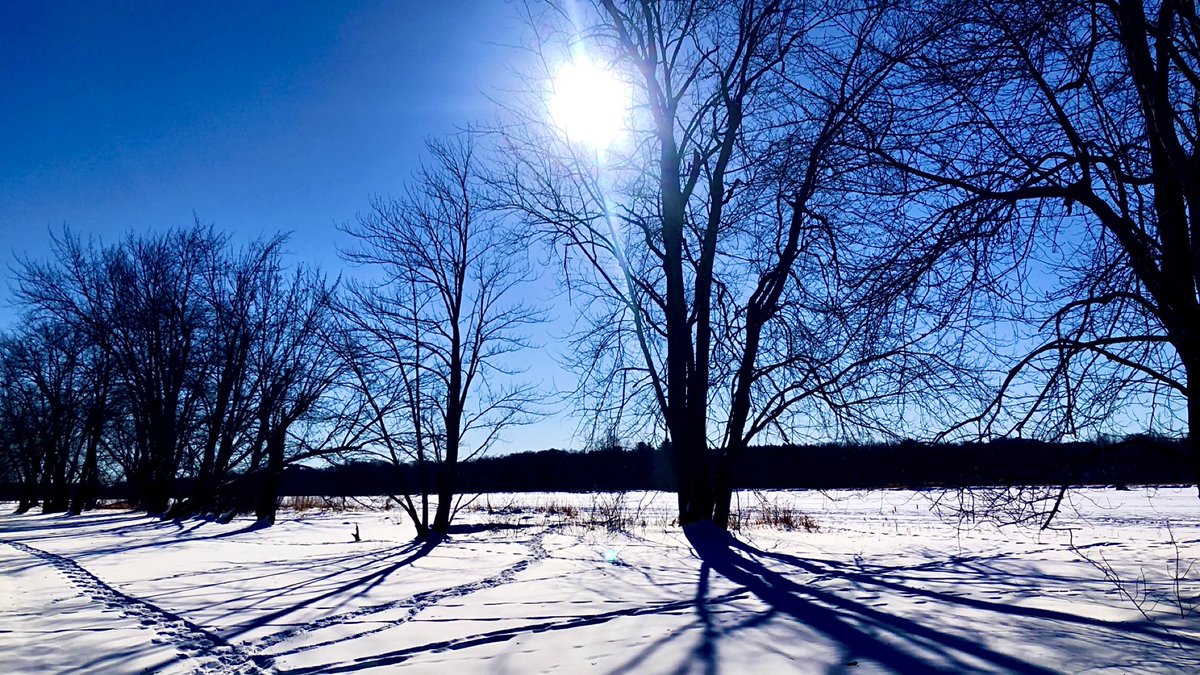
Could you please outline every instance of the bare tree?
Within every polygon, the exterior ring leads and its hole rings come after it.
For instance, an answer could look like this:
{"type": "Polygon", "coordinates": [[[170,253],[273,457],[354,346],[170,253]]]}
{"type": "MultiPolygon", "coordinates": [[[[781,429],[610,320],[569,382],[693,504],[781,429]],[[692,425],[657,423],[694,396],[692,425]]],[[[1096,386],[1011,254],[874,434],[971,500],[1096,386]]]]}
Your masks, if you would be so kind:
{"type": "Polygon", "coordinates": [[[436,437],[436,406],[429,402],[429,386],[423,386],[423,306],[415,273],[409,272],[401,279],[393,280],[390,298],[381,288],[352,286],[341,310],[346,328],[340,341],[341,353],[351,375],[347,389],[358,404],[350,422],[362,447],[375,450],[395,467],[398,481],[392,496],[411,518],[420,540],[428,538],[431,531],[430,496],[435,492],[434,475],[442,456],[436,437]],[[415,482],[400,482],[401,469],[410,464],[415,482]]]}
{"type": "Polygon", "coordinates": [[[371,212],[344,229],[358,239],[358,246],[343,255],[353,264],[375,267],[381,281],[357,287],[347,314],[360,349],[354,370],[359,391],[369,409],[371,436],[395,462],[413,460],[421,476],[422,505],[419,511],[407,493],[402,503],[420,532],[446,533],[457,507],[457,463],[487,451],[506,427],[528,421],[537,397],[532,387],[514,382],[514,353],[529,346],[521,330],[540,319],[540,315],[518,297],[519,287],[530,278],[523,243],[507,221],[485,207],[471,139],[427,142],[431,162],[418,173],[404,198],[395,200],[374,199],[371,212]],[[429,521],[426,470],[430,471],[438,499],[433,520],[429,521]]]}
{"type": "Polygon", "coordinates": [[[26,327],[24,334],[16,343],[12,355],[18,363],[19,371],[33,388],[37,398],[36,415],[32,421],[41,447],[41,492],[43,513],[63,512],[68,509],[71,487],[80,474],[82,455],[78,451],[80,416],[84,405],[77,399],[82,393],[82,371],[81,360],[84,356],[81,341],[64,324],[36,323],[26,327]]]}
{"type": "Polygon", "coordinates": [[[331,341],[334,330],[333,288],[316,272],[300,269],[288,276],[275,259],[255,292],[261,295],[259,320],[255,324],[255,347],[249,357],[255,383],[255,419],[258,431],[251,453],[249,472],[255,477],[259,488],[255,513],[260,525],[274,524],[281,480],[286,465],[331,452],[328,447],[309,448],[293,443],[294,452],[288,453],[289,433],[295,424],[315,412],[320,401],[339,380],[342,366],[331,341]]]}
{"type": "Polygon", "coordinates": [[[1017,0],[1009,2],[942,3],[920,19],[937,26],[938,38],[898,70],[888,89],[909,108],[871,146],[886,165],[904,170],[943,222],[965,235],[988,240],[1015,261],[993,267],[995,259],[967,260],[996,292],[1023,286],[1034,290],[1015,297],[1016,317],[1035,321],[1036,334],[1017,344],[1016,361],[1002,379],[999,392],[981,415],[970,420],[983,434],[1019,432],[1031,427],[1045,435],[1063,436],[1102,428],[1131,406],[1150,412],[1150,424],[1170,429],[1182,401],[1200,481],[1196,428],[1200,421],[1200,345],[1195,328],[1200,325],[1200,171],[1200,106],[1200,25],[1193,2],[1122,0],[1050,2],[1017,0]]]}
{"type": "Polygon", "coordinates": [[[83,335],[67,324],[29,319],[17,333],[0,341],[0,368],[6,381],[5,390],[0,395],[0,423],[6,452],[10,453],[23,487],[20,510],[27,509],[39,501],[45,513],[68,511],[77,514],[94,506],[99,483],[99,446],[108,412],[111,375],[105,355],[83,335]]]}
{"type": "Polygon", "coordinates": [[[255,383],[250,358],[266,334],[261,324],[275,309],[265,307],[264,287],[270,274],[277,273],[284,238],[279,236],[267,241],[254,241],[240,254],[232,256],[224,248],[212,250],[203,272],[203,297],[210,310],[210,318],[202,346],[203,384],[199,410],[199,447],[193,492],[175,514],[228,512],[234,505],[227,494],[235,468],[247,459],[255,436],[255,383]]]}
{"type": "Polygon", "coordinates": [[[194,492],[178,513],[220,513],[225,517],[239,511],[255,509],[263,525],[273,522],[279,480],[286,463],[323,455],[327,447],[299,449],[299,442],[288,443],[289,431],[296,422],[310,418],[321,400],[336,382],[340,368],[328,341],[333,329],[332,289],[317,272],[301,268],[288,272],[282,250],[287,236],[279,235],[267,240],[256,240],[235,255],[224,249],[214,251],[206,270],[204,293],[211,315],[202,346],[203,384],[194,492]]]}
{"type": "Polygon", "coordinates": [[[103,456],[118,465],[140,504],[151,512],[175,517],[254,510],[264,525],[273,522],[280,481],[286,465],[342,449],[317,442],[314,428],[295,433],[297,422],[317,421],[324,398],[340,377],[341,362],[332,350],[333,288],[316,270],[286,268],[282,248],[286,236],[253,241],[237,253],[230,249],[228,239],[207,226],[198,225],[147,236],[131,235],[111,247],[83,242],[68,231],[54,239],[51,262],[24,261],[17,274],[18,296],[27,312],[24,333],[6,344],[4,366],[14,377],[4,397],[7,444],[23,459],[18,463],[27,482],[36,462],[45,509],[82,509],[94,502],[103,456]],[[177,479],[191,479],[191,494],[181,490],[177,479]]]}
{"type": "Polygon", "coordinates": [[[198,391],[196,347],[205,323],[205,308],[199,297],[200,271],[210,251],[224,243],[210,228],[199,225],[145,237],[129,237],[119,245],[96,249],[68,233],[52,241],[55,259],[51,264],[25,261],[18,273],[17,297],[26,305],[47,317],[75,326],[105,353],[119,374],[119,383],[135,433],[128,476],[137,489],[143,506],[153,513],[165,513],[175,492],[175,481],[193,425],[198,391]]]}
{"type": "Polygon", "coordinates": [[[27,349],[15,335],[6,335],[0,345],[0,374],[3,378],[3,388],[0,392],[0,441],[3,445],[5,458],[19,484],[17,513],[26,513],[42,500],[41,484],[44,467],[45,446],[42,441],[43,431],[41,421],[45,405],[27,372],[27,362],[24,353],[27,349]]]}
{"type": "Polygon", "coordinates": [[[923,302],[918,287],[925,279],[916,262],[903,256],[919,273],[880,275],[896,252],[868,243],[902,207],[903,195],[862,189],[872,178],[853,137],[884,100],[878,95],[900,43],[924,39],[906,27],[892,6],[747,1],[735,5],[602,1],[585,18],[573,11],[558,55],[544,30],[535,48],[551,73],[556,61],[584,51],[625,78],[635,92],[629,141],[600,154],[563,139],[539,110],[519,111],[502,133],[506,171],[497,180],[513,208],[552,235],[564,253],[572,290],[600,310],[580,336],[580,362],[605,376],[605,392],[619,399],[605,411],[627,405],[629,394],[651,396],[667,430],[677,482],[681,524],[708,519],[726,525],[737,460],[753,438],[769,432],[788,440],[800,428],[891,434],[922,387],[932,389],[936,403],[959,372],[932,347],[960,304],[948,293],[937,302],[923,302]],[[709,420],[717,410],[726,417],[720,436],[710,433],[709,420]]]}

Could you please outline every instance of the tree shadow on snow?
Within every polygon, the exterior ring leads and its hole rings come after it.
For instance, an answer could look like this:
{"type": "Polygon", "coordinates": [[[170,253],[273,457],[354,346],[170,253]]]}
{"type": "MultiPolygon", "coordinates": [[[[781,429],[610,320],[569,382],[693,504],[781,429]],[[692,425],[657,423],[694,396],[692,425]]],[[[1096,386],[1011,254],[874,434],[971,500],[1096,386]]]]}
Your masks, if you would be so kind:
{"type": "MultiPolygon", "coordinates": [[[[224,637],[229,638],[241,635],[327,601],[345,602],[350,598],[364,596],[377,587],[397,571],[411,565],[428,554],[438,546],[440,539],[430,539],[422,541],[414,541],[401,547],[379,552],[375,555],[353,554],[359,564],[347,569],[336,569],[328,573],[272,588],[267,592],[270,598],[276,598],[308,588],[330,585],[298,601],[271,611],[223,632],[224,637]]],[[[296,625],[272,636],[272,643],[280,642],[297,634],[311,630],[328,622],[320,620],[313,622],[296,625]]],[[[306,565],[310,567],[321,567],[321,561],[307,560],[306,565]]]]}
{"type": "MultiPolygon", "coordinates": [[[[843,667],[851,670],[859,660],[869,660],[896,672],[959,672],[984,670],[1027,673],[1051,673],[1050,669],[992,649],[980,642],[912,619],[886,612],[842,593],[829,592],[811,583],[802,585],[788,576],[792,572],[846,580],[858,586],[923,597],[944,607],[956,607],[979,611],[980,621],[999,622],[1028,619],[1120,631],[1193,648],[1200,647],[1200,640],[1175,635],[1146,623],[1108,621],[1040,608],[1002,603],[927,589],[886,578],[877,571],[858,571],[755,548],[707,521],[685,527],[685,536],[702,562],[696,600],[697,622],[703,631],[699,642],[676,672],[717,672],[717,642],[733,630],[715,627],[710,614],[711,600],[706,600],[710,570],[737,584],[768,606],[768,614],[788,616],[800,625],[827,637],[841,651],[843,667]],[[764,559],[787,568],[784,573],[765,565],[764,559]]],[[[894,570],[883,570],[890,578],[894,570]]]]}

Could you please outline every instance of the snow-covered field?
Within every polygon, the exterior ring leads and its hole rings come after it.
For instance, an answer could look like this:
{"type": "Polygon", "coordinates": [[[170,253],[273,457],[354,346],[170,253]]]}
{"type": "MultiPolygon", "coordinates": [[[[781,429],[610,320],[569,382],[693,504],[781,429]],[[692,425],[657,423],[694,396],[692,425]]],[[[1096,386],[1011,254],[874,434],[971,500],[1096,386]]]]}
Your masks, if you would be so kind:
{"type": "Polygon", "coordinates": [[[252,530],[249,522],[161,521],[132,513],[103,511],[81,516],[0,516],[0,673],[246,672],[545,672],[1051,672],[1200,672],[1200,505],[1194,487],[1126,491],[1090,490],[1073,493],[1053,531],[947,522],[932,514],[930,496],[906,491],[846,492],[778,492],[742,495],[742,506],[762,507],[776,524],[808,514],[818,531],[762,525],[758,510],[746,510],[747,525],[733,541],[703,528],[685,533],[670,525],[673,496],[660,494],[594,495],[541,494],[484,496],[461,515],[459,531],[435,548],[412,543],[413,530],[395,510],[285,511],[275,528],[252,530]],[[624,534],[584,524],[588,520],[624,525],[624,534]]]}

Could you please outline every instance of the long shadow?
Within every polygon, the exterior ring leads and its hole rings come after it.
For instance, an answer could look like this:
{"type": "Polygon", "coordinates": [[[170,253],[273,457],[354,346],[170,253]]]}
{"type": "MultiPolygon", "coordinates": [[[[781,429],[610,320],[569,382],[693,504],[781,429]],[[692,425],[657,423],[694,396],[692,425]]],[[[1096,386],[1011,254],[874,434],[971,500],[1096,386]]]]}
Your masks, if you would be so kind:
{"type": "Polygon", "coordinates": [[[65,514],[51,514],[36,520],[31,519],[21,522],[22,516],[11,518],[0,518],[0,534],[19,535],[22,541],[41,542],[78,537],[76,530],[87,528],[96,530],[93,534],[120,538],[147,532],[163,531],[174,537],[133,544],[123,541],[109,545],[91,548],[81,553],[81,557],[94,557],[112,553],[167,546],[186,541],[199,541],[232,537],[262,529],[261,525],[254,523],[235,529],[228,529],[218,533],[202,536],[195,534],[209,522],[198,519],[189,525],[184,521],[157,518],[136,512],[124,512],[119,514],[94,516],[69,516],[65,514]]]}
{"type": "MultiPolygon", "coordinates": [[[[811,574],[844,579],[865,586],[872,586],[924,597],[930,600],[1013,616],[1109,629],[1117,629],[1124,633],[1138,634],[1157,640],[1164,640],[1200,648],[1200,639],[1170,632],[1143,621],[1111,621],[1042,608],[1002,603],[932,590],[885,579],[883,574],[891,574],[898,570],[928,569],[927,564],[906,568],[885,568],[856,571],[852,569],[836,569],[829,564],[782,553],[761,550],[726,534],[728,546],[755,558],[769,558],[811,574]]],[[[983,556],[972,556],[950,561],[939,561],[944,565],[958,565],[970,562],[978,562],[983,556]]],[[[745,556],[732,553],[736,557],[746,560],[745,556]]],[[[750,561],[755,565],[762,567],[757,561],[750,561]]],[[[804,586],[805,592],[812,590],[804,586]]]]}
{"type": "MultiPolygon", "coordinates": [[[[187,542],[194,542],[225,539],[261,530],[265,528],[255,522],[242,527],[202,536],[197,536],[192,533],[201,526],[184,529],[181,524],[174,532],[175,537],[133,544],[121,541],[111,545],[92,548],[78,554],[82,558],[94,558],[116,553],[126,553],[137,550],[165,547],[187,542]]],[[[164,529],[175,526],[162,523],[140,524],[141,529],[164,529]]],[[[125,536],[131,528],[126,528],[111,533],[119,536],[125,536]]]]}
{"type": "MultiPolygon", "coordinates": [[[[317,559],[271,561],[260,564],[268,570],[253,576],[239,576],[235,583],[262,582],[272,578],[279,578],[283,583],[208,603],[203,609],[212,612],[224,607],[230,608],[223,618],[242,614],[247,603],[254,605],[262,598],[283,598],[307,588],[333,582],[340,577],[347,579],[333,593],[355,588],[366,580],[367,587],[347,595],[347,599],[364,593],[402,566],[410,564],[426,553],[421,542],[413,542],[400,547],[363,553],[353,553],[317,559]],[[314,569],[332,569],[316,576],[306,576],[296,580],[298,566],[314,569]],[[405,555],[409,556],[400,562],[386,563],[391,559],[405,555]],[[338,566],[352,562],[359,563],[349,568],[338,566]],[[386,564],[385,568],[373,571],[375,565],[386,564]]],[[[313,602],[330,595],[327,593],[280,610],[284,614],[302,609],[313,602]]],[[[237,623],[234,627],[221,631],[228,636],[238,636],[256,626],[237,623]]],[[[243,567],[226,569],[248,569],[243,567]]]]}
{"type": "Polygon", "coordinates": [[[59,535],[38,535],[39,539],[55,538],[59,536],[74,536],[72,530],[89,527],[103,527],[127,522],[129,518],[125,514],[72,516],[60,514],[5,514],[0,517],[0,532],[11,534],[22,534],[37,530],[52,530],[59,535]]]}
{"type": "MultiPolygon", "coordinates": [[[[421,592],[416,594],[375,605],[361,607],[345,613],[328,615],[318,620],[281,633],[274,634],[256,643],[255,648],[261,651],[298,635],[336,624],[343,623],[351,619],[403,607],[408,610],[402,618],[380,623],[372,628],[357,633],[357,638],[383,631],[407,621],[428,607],[451,597],[460,597],[485,589],[511,582],[517,573],[545,557],[545,552],[540,539],[558,528],[552,526],[545,529],[526,544],[530,547],[531,557],[524,558],[493,575],[455,586],[421,592]]],[[[345,636],[340,636],[331,640],[322,642],[310,642],[286,651],[258,658],[259,664],[272,664],[278,657],[327,646],[341,641],[345,636]]],[[[439,537],[430,541],[431,546],[445,540],[439,537]]],[[[322,667],[320,672],[331,672],[322,667]]],[[[402,660],[410,657],[403,655],[402,660]]]]}
{"type": "MultiPolygon", "coordinates": [[[[428,554],[445,539],[438,537],[384,550],[346,554],[335,558],[307,562],[323,568],[330,563],[356,561],[360,563],[349,568],[339,567],[316,576],[274,587],[269,591],[272,597],[283,597],[302,588],[335,584],[299,601],[227,630],[211,633],[215,644],[228,644],[238,636],[331,598],[352,598],[367,594],[399,569],[410,565],[428,554]]],[[[86,558],[209,540],[218,540],[254,533],[265,528],[258,523],[249,523],[243,527],[223,528],[215,533],[200,535],[199,531],[208,521],[200,521],[187,525],[180,521],[138,519],[131,523],[127,515],[61,522],[56,517],[53,522],[29,522],[30,527],[14,529],[13,534],[27,533],[35,529],[92,526],[97,528],[97,533],[120,539],[132,533],[163,531],[167,536],[152,541],[133,543],[122,541],[76,553],[75,558],[86,558]]],[[[320,621],[295,626],[291,629],[271,636],[273,642],[281,641],[327,622],[320,621]]],[[[285,579],[295,572],[294,565],[287,564],[287,570],[267,569],[265,576],[281,574],[285,579]]],[[[90,577],[92,575],[65,556],[54,556],[54,560],[60,560],[90,577]]],[[[243,595],[236,599],[209,603],[205,609],[210,610],[237,599],[245,600],[247,596],[243,595]]],[[[255,657],[254,661],[261,667],[269,667],[271,658],[255,657]]],[[[25,537],[37,541],[53,539],[63,535],[25,537]]],[[[126,604],[147,601],[122,595],[126,604]]],[[[24,545],[0,538],[0,543],[19,547],[24,545]]]]}
{"type": "MultiPolygon", "coordinates": [[[[710,568],[706,563],[701,566],[695,601],[695,606],[698,619],[702,629],[701,637],[691,656],[691,661],[701,664],[705,675],[717,675],[717,656],[716,647],[720,634],[714,623],[708,601],[708,596],[710,568]]],[[[682,673],[691,672],[691,668],[686,664],[681,664],[675,673],[682,673]]]]}
{"type": "MultiPolygon", "coordinates": [[[[149,522],[128,523],[116,528],[96,533],[117,537],[128,537],[130,532],[164,530],[175,536],[139,543],[131,543],[119,541],[110,545],[94,547],[77,554],[82,558],[99,557],[116,553],[126,553],[137,550],[159,548],[184,543],[219,540],[270,530],[274,526],[255,521],[239,527],[201,536],[197,532],[207,526],[227,527],[204,519],[192,519],[191,526],[184,526],[185,521],[157,519],[149,522]]],[[[35,540],[42,541],[55,538],[55,536],[37,536],[35,540]]]]}
{"type": "MultiPolygon", "coordinates": [[[[629,608],[567,618],[544,621],[491,631],[467,637],[433,642],[409,648],[399,649],[386,653],[357,658],[347,663],[304,667],[279,671],[287,674],[306,673],[345,673],[374,668],[396,667],[421,654],[443,651],[455,651],[483,645],[508,641],[518,637],[534,634],[568,630],[605,623],[618,619],[673,612],[686,609],[694,604],[694,600],[682,600],[665,602],[644,607],[629,608]]],[[[709,605],[724,602],[744,595],[746,591],[738,590],[705,600],[709,605]]]]}
{"type": "Polygon", "coordinates": [[[1028,673],[1052,673],[1048,669],[990,649],[974,641],[939,631],[909,619],[889,614],[838,595],[809,586],[802,586],[741,552],[758,550],[737,540],[711,523],[698,523],[685,527],[685,535],[704,564],[734,583],[741,585],[770,607],[831,638],[850,654],[859,659],[869,659],[897,672],[960,672],[978,669],[978,664],[965,659],[960,655],[971,657],[1001,671],[1028,673]],[[906,649],[900,645],[912,645],[913,649],[906,649]],[[883,640],[884,633],[893,639],[883,640]]]}
{"type": "MultiPolygon", "coordinates": [[[[343,583],[321,594],[308,597],[301,601],[256,618],[225,634],[226,639],[240,635],[299,611],[323,600],[350,592],[354,596],[365,595],[397,570],[410,565],[429,554],[441,541],[437,539],[432,539],[422,542],[412,542],[399,551],[401,555],[408,553],[406,557],[370,573],[350,578],[343,583]]],[[[307,624],[273,635],[273,642],[278,642],[310,629],[311,625],[307,624]]],[[[318,580],[310,580],[306,585],[341,575],[342,570],[324,576],[318,580]]]]}
{"type": "MultiPolygon", "coordinates": [[[[692,622],[674,629],[665,636],[655,641],[609,672],[622,673],[662,668],[656,661],[656,654],[671,642],[687,635],[698,628],[700,632],[699,640],[684,659],[671,672],[677,675],[685,675],[699,671],[707,675],[716,675],[719,671],[718,645],[722,640],[733,638],[737,633],[763,625],[774,619],[777,613],[772,607],[764,611],[744,613],[744,618],[733,625],[722,626],[714,618],[714,607],[719,611],[724,604],[742,599],[752,594],[745,588],[713,597],[709,596],[711,569],[706,563],[702,563],[693,604],[697,618],[692,622]]],[[[724,612],[736,612],[735,608],[725,608],[724,612]]]]}

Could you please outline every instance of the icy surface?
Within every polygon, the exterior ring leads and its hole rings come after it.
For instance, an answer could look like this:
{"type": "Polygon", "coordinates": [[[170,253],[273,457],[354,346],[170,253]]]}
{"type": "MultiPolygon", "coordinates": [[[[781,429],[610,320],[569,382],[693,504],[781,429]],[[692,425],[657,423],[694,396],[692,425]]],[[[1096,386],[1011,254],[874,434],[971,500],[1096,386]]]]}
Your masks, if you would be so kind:
{"type": "Polygon", "coordinates": [[[672,526],[673,496],[658,493],[485,495],[461,514],[459,530],[435,547],[412,542],[414,529],[393,510],[285,511],[276,527],[254,530],[251,522],[162,521],[131,513],[104,510],[82,516],[0,515],[0,673],[114,673],[395,672],[499,673],[564,672],[1200,672],[1200,502],[1193,487],[1130,490],[1083,490],[1071,494],[1052,530],[945,520],[933,513],[931,495],[906,491],[744,493],[739,498],[745,526],[732,540],[713,528],[672,526]]]}

